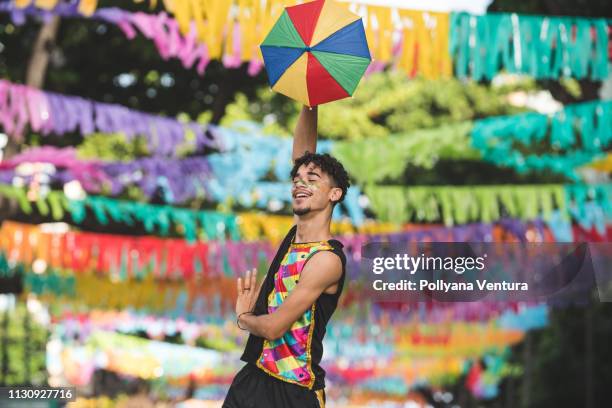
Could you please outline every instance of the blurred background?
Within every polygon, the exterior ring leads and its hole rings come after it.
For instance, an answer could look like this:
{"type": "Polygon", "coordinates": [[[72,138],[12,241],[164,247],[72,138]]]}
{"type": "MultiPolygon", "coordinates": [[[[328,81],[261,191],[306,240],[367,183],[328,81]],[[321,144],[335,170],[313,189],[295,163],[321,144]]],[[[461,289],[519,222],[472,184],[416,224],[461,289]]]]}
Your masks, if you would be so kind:
{"type": "MultiPolygon", "coordinates": [[[[287,2],[276,0],[221,0],[209,1],[3,0],[0,11],[0,386],[77,386],[78,400],[71,407],[219,407],[237,369],[246,337],[234,324],[235,277],[254,265],[264,274],[281,238],[292,225],[289,176],[292,133],[301,106],[270,90],[258,47],[287,2]]],[[[579,304],[469,303],[381,305],[363,296],[358,269],[362,244],[369,241],[607,242],[611,239],[612,87],[609,38],[612,13],[607,1],[444,1],[365,0],[342,3],[362,16],[374,60],[354,97],[319,108],[320,151],[334,154],[348,169],[353,186],[334,216],[333,232],[346,246],[350,281],[327,331],[323,365],[327,371],[327,395],[329,407],[610,407],[612,307],[596,298],[579,304]]],[[[27,406],[59,406],[59,403],[31,403],[27,406]]]]}

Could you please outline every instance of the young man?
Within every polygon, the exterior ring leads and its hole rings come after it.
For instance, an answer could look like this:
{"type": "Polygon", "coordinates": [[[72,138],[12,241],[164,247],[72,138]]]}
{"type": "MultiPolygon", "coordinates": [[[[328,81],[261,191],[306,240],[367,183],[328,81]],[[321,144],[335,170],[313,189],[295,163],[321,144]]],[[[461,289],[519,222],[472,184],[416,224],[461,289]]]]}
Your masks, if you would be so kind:
{"type": "Polygon", "coordinates": [[[292,193],[295,224],[283,241],[262,284],[256,288],[256,270],[247,271],[244,279],[238,277],[237,322],[239,327],[250,332],[249,339],[241,359],[247,363],[235,377],[226,397],[223,408],[322,408],[325,404],[324,382],[325,372],[319,365],[323,352],[323,339],[328,321],[335,310],[342,291],[345,277],[345,259],[341,242],[331,239],[330,226],[333,207],[343,200],[349,185],[348,175],[340,163],[330,156],[310,153],[316,151],[317,129],[317,109],[303,108],[298,122],[293,147],[294,168],[291,173],[293,182],[292,193]]]}

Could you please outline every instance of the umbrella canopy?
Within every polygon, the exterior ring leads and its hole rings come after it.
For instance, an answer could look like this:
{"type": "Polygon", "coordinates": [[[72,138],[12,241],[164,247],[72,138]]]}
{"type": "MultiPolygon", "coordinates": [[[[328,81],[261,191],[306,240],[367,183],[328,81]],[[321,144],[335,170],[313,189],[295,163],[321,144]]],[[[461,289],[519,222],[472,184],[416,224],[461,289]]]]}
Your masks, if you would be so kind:
{"type": "Polygon", "coordinates": [[[270,84],[274,90],[290,97],[308,106],[314,106],[351,96],[355,90],[371,61],[363,23],[359,16],[349,11],[346,6],[331,0],[318,0],[286,8],[262,44],[261,49],[269,79],[270,84]]]}

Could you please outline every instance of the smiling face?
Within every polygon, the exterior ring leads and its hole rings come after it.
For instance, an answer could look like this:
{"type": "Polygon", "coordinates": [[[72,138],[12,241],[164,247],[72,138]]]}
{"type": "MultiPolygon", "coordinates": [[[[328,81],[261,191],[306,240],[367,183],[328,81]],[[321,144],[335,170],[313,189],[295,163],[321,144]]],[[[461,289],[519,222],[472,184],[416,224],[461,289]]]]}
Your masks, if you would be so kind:
{"type": "Polygon", "coordinates": [[[293,207],[294,214],[298,216],[303,216],[312,212],[325,211],[329,206],[330,212],[334,202],[338,201],[342,195],[342,190],[335,186],[333,179],[319,168],[315,163],[308,163],[299,167],[297,173],[293,179],[292,189],[293,207]]]}

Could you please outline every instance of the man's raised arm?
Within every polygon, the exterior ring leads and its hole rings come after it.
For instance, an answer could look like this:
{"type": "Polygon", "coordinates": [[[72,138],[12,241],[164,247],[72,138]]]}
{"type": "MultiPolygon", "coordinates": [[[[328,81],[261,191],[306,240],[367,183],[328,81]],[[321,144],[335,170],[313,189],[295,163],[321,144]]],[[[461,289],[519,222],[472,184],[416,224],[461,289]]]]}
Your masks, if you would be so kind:
{"type": "Polygon", "coordinates": [[[294,138],[292,158],[294,162],[307,151],[314,153],[316,152],[317,136],[317,129],[318,111],[317,107],[311,108],[304,106],[300,114],[296,128],[294,138]]]}

